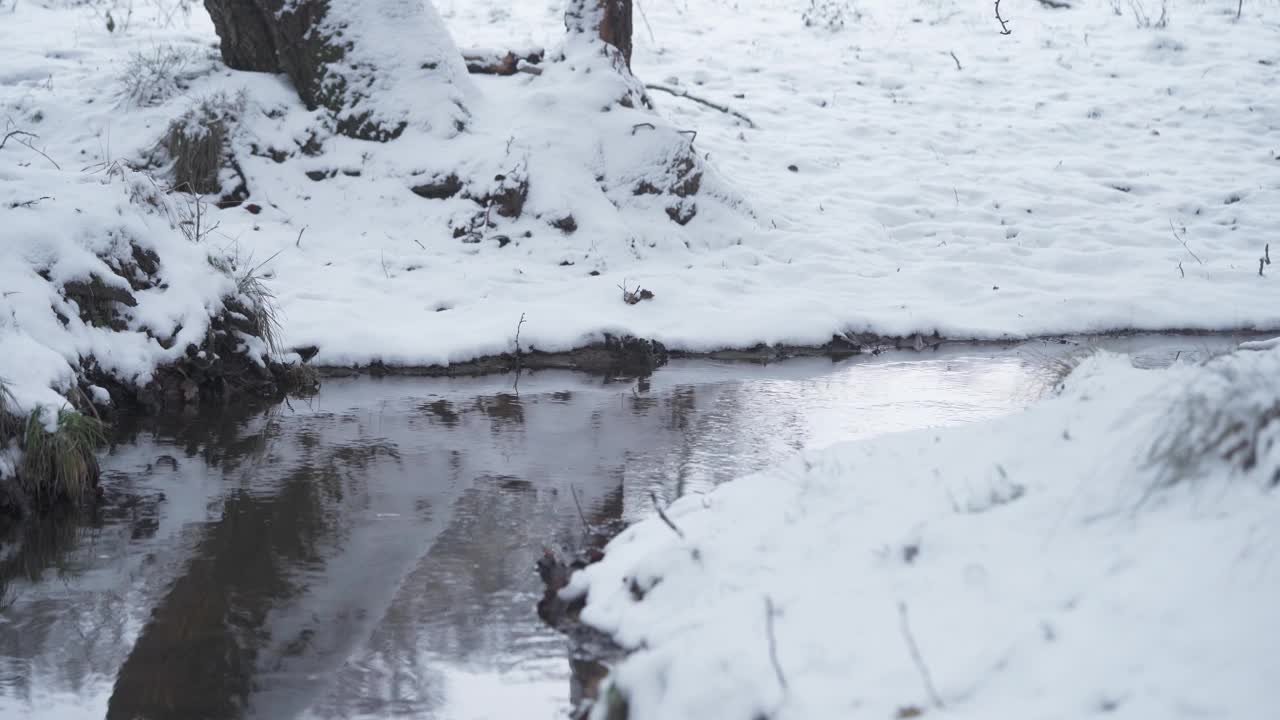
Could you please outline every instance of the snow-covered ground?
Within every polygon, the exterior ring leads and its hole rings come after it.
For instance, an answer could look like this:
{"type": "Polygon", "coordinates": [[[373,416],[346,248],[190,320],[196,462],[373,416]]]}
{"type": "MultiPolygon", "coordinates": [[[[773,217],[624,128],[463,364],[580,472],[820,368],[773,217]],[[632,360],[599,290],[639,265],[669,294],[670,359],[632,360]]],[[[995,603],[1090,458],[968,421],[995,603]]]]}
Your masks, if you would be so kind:
{"type": "MultiPolygon", "coordinates": [[[[1258,263],[1280,220],[1280,85],[1280,5],[1248,2],[1238,22],[1232,2],[1173,2],[1165,28],[1138,27],[1139,2],[1120,7],[1094,0],[1060,11],[1026,0],[1001,5],[1013,34],[1002,36],[987,2],[853,3],[840,30],[804,25],[805,0],[648,0],[637,23],[635,70],[640,79],[684,88],[750,115],[757,129],[690,101],[654,91],[653,100],[674,129],[693,131],[727,205],[701,201],[699,215],[683,228],[616,192],[607,204],[577,184],[582,165],[608,172],[641,166],[681,136],[632,128],[632,116],[594,112],[602,84],[556,68],[539,77],[474,78],[471,133],[464,141],[327,142],[321,155],[274,163],[271,151],[295,151],[316,122],[275,76],[230,71],[220,64],[210,21],[199,4],[174,2],[17,2],[0,9],[0,107],[9,126],[39,135],[31,141],[62,169],[12,140],[0,153],[6,200],[53,195],[39,207],[80,208],[86,167],[147,156],[169,122],[203,98],[243,92],[247,110],[232,140],[258,215],[242,207],[214,212],[213,250],[266,261],[289,345],[318,345],[320,364],[455,362],[512,350],[519,317],[523,348],[568,349],[612,332],[655,338],[679,349],[704,350],[768,342],[821,343],[844,331],[982,338],[1121,329],[1240,329],[1280,327],[1280,290],[1272,277],[1258,277],[1258,263]],[[462,243],[449,230],[471,201],[422,199],[408,189],[421,177],[458,165],[477,174],[534,158],[527,216],[478,244],[462,243]],[[652,289],[656,299],[633,306],[621,302],[620,283],[652,289]],[[568,235],[549,224],[566,207],[577,208],[579,231],[568,235]],[[57,178],[54,190],[25,187],[36,170],[57,178]],[[177,66],[146,81],[160,57],[177,66]]],[[[460,46],[556,46],[562,36],[561,2],[437,2],[460,46]]],[[[0,232],[10,253],[15,219],[33,209],[4,207],[0,232]]]]}
{"type": "Polygon", "coordinates": [[[811,451],[780,467],[678,500],[665,511],[674,529],[656,517],[635,525],[609,544],[604,560],[575,575],[566,595],[587,595],[582,619],[635,650],[610,677],[633,718],[882,718],[928,716],[955,718],[1225,718],[1255,720],[1272,717],[1280,696],[1271,669],[1280,650],[1280,579],[1277,481],[1280,476],[1280,349],[1238,352],[1203,365],[1180,364],[1165,370],[1135,370],[1127,357],[1102,353],[1083,361],[1055,397],[1014,416],[962,427],[910,432],[811,451]],[[1258,450],[1251,466],[1237,443],[1258,450]]]}

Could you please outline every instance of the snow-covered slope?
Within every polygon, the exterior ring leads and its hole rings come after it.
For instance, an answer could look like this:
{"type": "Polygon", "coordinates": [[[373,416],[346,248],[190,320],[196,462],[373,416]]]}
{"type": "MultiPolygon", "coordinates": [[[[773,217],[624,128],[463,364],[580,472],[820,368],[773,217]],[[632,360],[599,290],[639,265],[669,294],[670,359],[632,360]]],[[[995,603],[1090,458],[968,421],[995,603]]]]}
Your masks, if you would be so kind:
{"type": "Polygon", "coordinates": [[[566,594],[588,594],[582,618],[636,651],[615,669],[611,680],[629,705],[631,720],[697,718],[833,719],[932,716],[955,718],[1207,717],[1258,720],[1272,716],[1280,695],[1269,669],[1280,650],[1277,512],[1280,508],[1280,350],[1245,351],[1198,366],[1138,371],[1124,357],[1104,354],[1090,358],[1067,379],[1061,395],[1015,416],[963,427],[905,433],[805,453],[790,464],[676,501],[666,512],[682,537],[656,517],[630,528],[607,546],[605,560],[575,575],[566,594]]]}
{"type": "MultiPolygon", "coordinates": [[[[19,2],[0,21],[0,104],[11,127],[29,130],[67,176],[58,203],[74,204],[79,170],[89,164],[146,156],[170,120],[204,97],[245,92],[247,111],[232,140],[251,192],[248,205],[216,213],[215,248],[266,260],[289,345],[318,345],[317,363],[445,364],[512,350],[519,318],[524,349],[567,350],[608,332],[654,338],[678,349],[703,350],[778,342],[819,344],[844,331],[982,338],[1121,329],[1241,329],[1280,326],[1280,288],[1257,267],[1280,219],[1280,105],[1274,102],[1280,74],[1280,7],[1250,2],[1237,22],[1234,3],[1173,3],[1164,29],[1137,27],[1134,8],[1092,0],[1058,11],[1028,0],[1002,3],[1013,34],[1001,36],[988,3],[885,2],[849,5],[842,30],[804,25],[808,0],[649,0],[637,24],[636,75],[730,105],[754,119],[756,129],[686,99],[650,93],[673,128],[655,134],[625,115],[592,110],[612,89],[607,79],[555,66],[539,77],[477,78],[469,139],[453,144],[410,135],[390,144],[330,141],[319,156],[271,157],[305,144],[316,122],[279,78],[221,67],[210,23],[199,4],[148,4],[107,30],[103,4],[19,2]],[[714,170],[705,181],[726,203],[703,203],[689,225],[678,226],[619,183],[602,196],[590,176],[661,162],[696,131],[696,146],[714,170]],[[475,176],[521,169],[532,174],[526,216],[471,245],[449,229],[473,209],[468,200],[424,200],[409,188],[456,166],[475,176]],[[134,56],[181,58],[172,79],[129,93],[150,66],[134,56]],[[653,290],[655,299],[632,306],[621,301],[621,283],[653,290]],[[553,228],[567,208],[575,209],[576,233],[553,228]]],[[[437,2],[460,46],[553,46],[561,41],[561,3],[437,2]]],[[[0,154],[0,166],[46,161],[12,142],[0,154]]]]}

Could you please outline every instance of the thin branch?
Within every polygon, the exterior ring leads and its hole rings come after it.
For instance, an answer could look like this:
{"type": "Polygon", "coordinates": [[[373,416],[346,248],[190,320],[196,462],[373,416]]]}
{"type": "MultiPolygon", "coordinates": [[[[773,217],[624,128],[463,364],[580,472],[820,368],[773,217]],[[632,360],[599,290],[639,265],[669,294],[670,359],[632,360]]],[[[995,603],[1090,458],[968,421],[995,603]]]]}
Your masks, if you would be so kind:
{"type": "Polygon", "coordinates": [[[638,10],[645,25],[652,42],[656,45],[656,39],[651,26],[643,9],[642,3],[636,0],[635,5],[636,9],[638,10]]]}
{"type": "Polygon", "coordinates": [[[522,313],[518,322],[515,337],[515,348],[517,359],[521,356],[520,337],[521,328],[526,321],[526,317],[524,313],[522,313]]]}
{"type": "Polygon", "coordinates": [[[295,244],[295,248],[300,248],[300,245],[303,234],[309,227],[309,225],[305,225],[299,232],[295,244]]]}
{"type": "Polygon", "coordinates": [[[1009,28],[1005,19],[1001,16],[1000,9],[1000,0],[995,0],[994,5],[996,19],[1000,22],[1002,30],[1000,34],[1005,35],[1009,35],[1013,32],[1009,28]]]}
{"type": "Polygon", "coordinates": [[[584,528],[584,533],[590,534],[590,525],[587,520],[581,506],[575,484],[571,484],[570,487],[571,493],[579,516],[584,528]]]}
{"type": "Polygon", "coordinates": [[[1169,225],[1174,236],[1182,245],[1191,256],[1201,265],[1205,264],[1189,247],[1185,239],[1185,232],[1180,236],[1177,231],[1171,220],[1169,220],[1169,225]]]}
{"type": "Polygon", "coordinates": [[[0,141],[0,149],[3,149],[8,140],[16,136],[28,136],[33,138],[38,136],[28,132],[19,130],[11,130],[0,141]]]}
{"type": "Polygon", "coordinates": [[[658,500],[656,494],[651,490],[649,494],[653,503],[655,510],[664,523],[674,531],[681,539],[685,539],[684,533],[673,522],[666,514],[658,500]]]}
{"type": "Polygon", "coordinates": [[[19,138],[15,141],[40,155],[50,162],[56,169],[61,170],[60,165],[41,149],[35,147],[32,143],[32,139],[39,137],[29,132],[18,130],[10,130],[0,141],[0,149],[2,149],[10,138],[19,138]],[[28,139],[22,139],[18,136],[24,136],[28,139]]]}
{"type": "Polygon", "coordinates": [[[768,638],[770,659],[780,686],[785,694],[788,690],[788,685],[778,657],[776,637],[774,629],[774,623],[775,609],[771,597],[766,594],[765,599],[766,631],[768,638]]]}
{"type": "Polygon", "coordinates": [[[961,71],[963,69],[960,61],[954,52],[955,51],[949,51],[949,55],[954,61],[957,67],[957,71],[961,71]]]}
{"type": "Polygon", "coordinates": [[[9,208],[11,209],[24,208],[30,208],[45,200],[52,200],[52,196],[43,196],[38,198],[26,201],[17,201],[10,203],[9,208]]]}
{"type": "Polygon", "coordinates": [[[908,612],[906,604],[900,601],[898,605],[900,620],[900,628],[914,664],[921,676],[924,687],[933,705],[938,709],[942,709],[944,705],[934,685],[928,668],[924,661],[909,625],[908,612]]]}
{"type": "Polygon", "coordinates": [[[688,99],[740,119],[753,129],[757,127],[749,117],[742,113],[727,106],[691,94],[682,88],[676,88],[659,84],[645,84],[646,89],[668,93],[674,96],[688,99]]]}

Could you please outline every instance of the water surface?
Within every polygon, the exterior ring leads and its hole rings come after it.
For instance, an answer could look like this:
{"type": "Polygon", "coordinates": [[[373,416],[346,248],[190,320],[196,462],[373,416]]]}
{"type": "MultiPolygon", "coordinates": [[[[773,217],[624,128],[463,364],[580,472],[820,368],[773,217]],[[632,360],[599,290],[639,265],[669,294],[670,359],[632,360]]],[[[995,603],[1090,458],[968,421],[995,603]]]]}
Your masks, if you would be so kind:
{"type": "MultiPolygon", "coordinates": [[[[866,358],[797,360],[770,366],[681,360],[645,379],[610,379],[566,372],[513,376],[463,379],[330,379],[317,397],[258,412],[230,411],[122,423],[119,441],[103,459],[108,500],[93,512],[20,525],[0,541],[0,717],[161,719],[414,717],[455,719],[563,717],[569,706],[569,668],[564,639],[538,622],[533,607],[541,591],[532,566],[544,547],[576,547],[584,522],[644,517],[653,491],[664,503],[781,461],[801,448],[910,429],[969,422],[1013,412],[1042,395],[1057,377],[1055,358],[1078,348],[1075,344],[1034,343],[1000,350],[967,348],[866,358]]],[[[1231,341],[1196,338],[1138,338],[1105,341],[1150,365],[1226,347],[1231,341]]]]}

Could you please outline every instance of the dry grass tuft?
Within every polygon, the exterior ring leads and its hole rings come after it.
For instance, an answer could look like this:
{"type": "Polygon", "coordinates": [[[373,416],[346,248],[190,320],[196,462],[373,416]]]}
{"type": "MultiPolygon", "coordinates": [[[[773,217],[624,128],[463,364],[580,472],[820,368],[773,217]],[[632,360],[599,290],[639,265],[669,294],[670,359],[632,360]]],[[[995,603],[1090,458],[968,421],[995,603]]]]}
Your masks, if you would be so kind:
{"type": "Polygon", "coordinates": [[[210,257],[210,264],[233,279],[236,283],[238,293],[243,302],[242,308],[253,327],[253,334],[263,340],[272,356],[277,356],[282,353],[281,336],[281,325],[279,321],[277,300],[267,283],[262,271],[279,253],[254,266],[251,257],[243,259],[236,255],[218,258],[210,257]]]}
{"type": "Polygon", "coordinates": [[[46,507],[64,499],[77,502],[89,496],[97,482],[99,471],[95,450],[105,442],[102,422],[66,408],[59,411],[55,430],[51,432],[45,427],[44,408],[38,408],[27,417],[20,439],[22,456],[18,470],[19,482],[23,490],[37,507],[46,507]]]}
{"type": "Polygon", "coordinates": [[[219,175],[224,162],[225,148],[230,127],[243,110],[244,97],[230,98],[224,94],[218,94],[204,99],[171,124],[159,145],[172,163],[173,186],[175,190],[197,194],[217,193],[220,189],[219,175]]]}
{"type": "Polygon", "coordinates": [[[130,57],[120,78],[123,88],[122,94],[125,104],[137,107],[152,107],[162,104],[187,89],[191,79],[197,74],[190,71],[194,59],[190,52],[171,45],[155,46],[150,52],[135,51],[130,57]]]}
{"type": "Polygon", "coordinates": [[[1232,470],[1243,473],[1259,472],[1271,487],[1280,485],[1280,419],[1280,353],[1237,353],[1210,360],[1173,402],[1167,415],[1166,431],[1153,443],[1148,455],[1149,464],[1159,469],[1157,487],[1168,487],[1205,476],[1217,464],[1226,463],[1232,470]]]}

